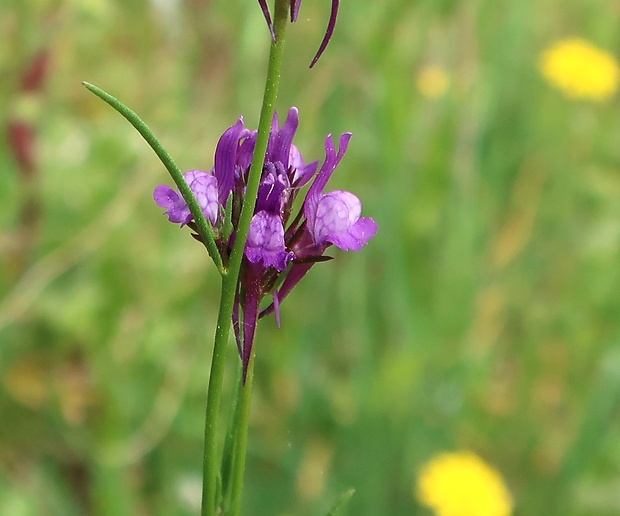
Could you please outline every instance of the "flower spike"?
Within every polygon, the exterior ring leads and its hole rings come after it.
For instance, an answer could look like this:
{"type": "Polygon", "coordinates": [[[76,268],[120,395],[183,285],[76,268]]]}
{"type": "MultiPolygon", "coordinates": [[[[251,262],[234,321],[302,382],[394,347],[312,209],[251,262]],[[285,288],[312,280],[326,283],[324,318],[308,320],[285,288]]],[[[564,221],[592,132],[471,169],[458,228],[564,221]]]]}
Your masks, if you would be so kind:
{"type": "MultiPolygon", "coordinates": [[[[282,125],[276,114],[273,118],[253,215],[251,220],[232,312],[232,322],[245,380],[254,342],[258,320],[272,312],[276,313],[276,324],[280,327],[280,305],[292,290],[316,263],[332,260],[323,254],[331,244],[345,251],[358,251],[376,234],[378,227],[373,218],[361,217],[362,203],[354,194],[343,190],[325,192],[327,183],[347,152],[351,133],[345,133],[340,136],[337,149],[333,136],[329,135],[325,141],[325,158],[318,172],[318,160],[307,164],[299,150],[293,142],[299,123],[298,109],[292,107],[282,125]],[[291,217],[299,190],[310,183],[302,206],[297,206],[296,215],[291,217]],[[261,310],[261,302],[269,295],[274,301],[261,310]]],[[[246,129],[240,117],[219,139],[215,152],[213,169],[209,172],[194,169],[183,176],[192,191],[205,218],[211,223],[217,247],[224,264],[231,254],[238,228],[240,207],[244,204],[248,178],[257,138],[257,132],[246,129]]],[[[170,221],[196,230],[193,216],[182,196],[167,185],[159,185],[154,192],[154,201],[163,208],[170,221]]],[[[294,8],[298,9],[300,0],[295,0],[294,8]]],[[[201,235],[194,235],[200,241],[201,235]]]]}

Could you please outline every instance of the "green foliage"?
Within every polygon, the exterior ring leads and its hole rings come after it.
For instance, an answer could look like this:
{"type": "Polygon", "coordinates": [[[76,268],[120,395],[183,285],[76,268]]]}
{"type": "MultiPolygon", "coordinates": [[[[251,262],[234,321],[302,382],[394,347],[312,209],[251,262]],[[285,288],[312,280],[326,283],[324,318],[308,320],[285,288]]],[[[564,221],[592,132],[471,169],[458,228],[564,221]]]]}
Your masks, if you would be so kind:
{"type": "MultiPolygon", "coordinates": [[[[350,486],[356,491],[343,513],[359,515],[425,514],[411,495],[418,467],[436,452],[459,449],[474,450],[503,473],[521,514],[610,515],[620,512],[616,486],[620,464],[618,349],[620,333],[620,121],[618,99],[602,105],[570,102],[544,83],[536,67],[540,52],[556,38],[578,34],[612,50],[618,48],[618,21],[597,3],[457,1],[344,2],[333,41],[313,71],[306,69],[322,36],[328,5],[304,0],[299,22],[289,28],[278,110],[300,107],[299,145],[307,159],[321,159],[324,135],[352,130],[354,138],[332,186],[356,192],[382,229],[366,249],[317,266],[282,305],[282,330],[268,317],[259,328],[244,507],[246,514],[323,515],[350,486]],[[434,99],[420,94],[416,80],[427,65],[438,65],[450,78],[447,91],[434,99]]],[[[146,121],[182,169],[210,168],[217,137],[243,113],[249,127],[257,124],[269,39],[257,2],[9,1],[0,18],[7,44],[0,49],[0,110],[10,121],[25,103],[18,79],[37,51],[46,47],[51,59],[45,90],[30,96],[28,113],[37,130],[36,179],[25,182],[5,138],[0,146],[0,514],[195,514],[199,503],[205,392],[217,309],[218,275],[202,246],[167,221],[150,197],[153,187],[169,180],[162,165],[131,127],[80,85],[84,79],[120,97],[146,121]],[[33,221],[22,213],[23,199],[34,199],[33,221]]],[[[223,406],[230,406],[236,351],[231,341],[223,406]]]]}

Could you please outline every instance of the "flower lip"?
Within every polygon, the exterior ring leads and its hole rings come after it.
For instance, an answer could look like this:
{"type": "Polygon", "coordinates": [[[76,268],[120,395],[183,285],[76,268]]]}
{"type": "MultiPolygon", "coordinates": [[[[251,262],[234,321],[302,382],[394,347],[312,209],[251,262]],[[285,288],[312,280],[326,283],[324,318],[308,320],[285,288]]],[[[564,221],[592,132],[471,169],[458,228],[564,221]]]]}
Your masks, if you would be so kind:
{"type": "Polygon", "coordinates": [[[163,213],[168,216],[169,221],[173,223],[180,223],[184,225],[191,221],[191,215],[190,211],[181,195],[167,185],[158,185],[153,192],[153,197],[157,205],[163,208],[167,208],[167,211],[163,213]]]}
{"type": "Polygon", "coordinates": [[[349,192],[345,191],[334,191],[327,194],[323,195],[318,203],[313,226],[310,230],[318,244],[328,240],[330,235],[340,233],[347,230],[351,226],[358,220],[361,214],[361,202],[356,196],[349,192]]]}
{"type": "MultiPolygon", "coordinates": [[[[193,170],[182,175],[194,194],[201,210],[205,216],[212,224],[216,224],[219,214],[218,185],[217,179],[209,173],[199,170],[193,170]]],[[[155,201],[160,207],[167,208],[166,214],[170,222],[179,223],[183,226],[188,224],[193,220],[193,216],[187,204],[181,194],[166,185],[158,185],[153,192],[153,197],[155,201]]]]}
{"type": "Polygon", "coordinates": [[[251,223],[245,252],[246,256],[250,262],[256,264],[260,262],[266,267],[273,267],[282,272],[294,258],[294,253],[285,250],[284,230],[280,216],[276,214],[269,213],[265,211],[260,211],[253,216],[251,223]]]}
{"type": "Polygon", "coordinates": [[[361,249],[378,230],[378,226],[374,220],[368,217],[360,218],[362,208],[361,201],[352,193],[345,191],[334,191],[322,196],[318,203],[313,225],[309,230],[317,246],[323,247],[330,242],[344,251],[352,250],[356,251],[361,249]]]}

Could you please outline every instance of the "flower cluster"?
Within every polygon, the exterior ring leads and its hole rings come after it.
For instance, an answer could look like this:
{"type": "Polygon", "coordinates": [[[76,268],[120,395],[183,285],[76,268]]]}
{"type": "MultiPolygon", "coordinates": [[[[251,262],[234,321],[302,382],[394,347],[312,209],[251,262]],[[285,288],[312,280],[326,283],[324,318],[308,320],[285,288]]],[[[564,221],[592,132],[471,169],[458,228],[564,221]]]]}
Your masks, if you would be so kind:
{"type": "MultiPolygon", "coordinates": [[[[339,0],[331,0],[331,11],[330,16],[325,34],[317,52],[310,65],[310,69],[314,66],[326,48],[333,34],[336,23],[339,6],[339,0]]],[[[259,4],[260,6],[274,41],[276,40],[273,23],[271,17],[267,3],[267,0],[259,0],[259,4]]],[[[301,0],[290,0],[290,18],[291,22],[296,22],[298,17],[299,11],[301,4],[301,0]]]]}
{"type": "MultiPolygon", "coordinates": [[[[274,114],[255,208],[249,231],[233,313],[233,324],[238,347],[244,366],[244,378],[250,357],[258,318],[274,312],[279,327],[279,305],[315,263],[331,259],[323,254],[329,246],[334,245],[344,251],[361,249],[379,228],[373,219],[361,216],[361,201],[350,192],[339,190],[325,193],[325,187],[347,150],[351,133],[341,135],[337,151],[331,134],[325,140],[325,159],[320,168],[318,161],[307,164],[293,141],[299,121],[297,108],[291,108],[282,127],[274,114]],[[302,187],[310,184],[302,205],[293,217],[294,203],[302,187]],[[261,311],[260,302],[268,292],[274,297],[272,303],[261,311]]],[[[184,175],[205,217],[212,225],[224,264],[228,260],[233,246],[258,132],[246,129],[241,117],[237,123],[225,131],[216,147],[213,170],[209,171],[193,170],[184,175]]],[[[170,222],[186,225],[196,230],[192,215],[183,197],[169,186],[161,185],[154,190],[154,201],[165,209],[170,222]]]]}
{"type": "Polygon", "coordinates": [[[617,61],[613,55],[596,47],[589,42],[579,38],[571,38],[557,42],[542,54],[540,62],[540,69],[545,78],[569,98],[602,101],[610,99],[617,91],[620,80],[620,68],[617,61]]]}
{"type": "Polygon", "coordinates": [[[419,474],[416,492],[416,496],[422,504],[431,508],[436,516],[508,516],[512,513],[513,505],[512,498],[505,485],[500,474],[476,455],[470,452],[441,453],[423,466],[419,474]]]}

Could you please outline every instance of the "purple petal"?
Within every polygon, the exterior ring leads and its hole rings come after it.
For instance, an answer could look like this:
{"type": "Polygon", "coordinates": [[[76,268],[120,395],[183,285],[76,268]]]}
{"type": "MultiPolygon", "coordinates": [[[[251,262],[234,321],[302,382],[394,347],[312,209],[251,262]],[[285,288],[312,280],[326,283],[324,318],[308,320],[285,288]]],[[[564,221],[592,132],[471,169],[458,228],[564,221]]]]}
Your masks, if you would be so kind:
{"type": "Polygon", "coordinates": [[[214,176],[205,173],[197,177],[190,183],[190,187],[196,198],[205,218],[215,225],[218,219],[220,206],[219,202],[218,187],[218,181],[214,176]]]}
{"type": "Polygon", "coordinates": [[[287,170],[289,168],[291,153],[291,145],[299,124],[298,108],[293,107],[289,110],[287,118],[282,127],[278,131],[277,124],[277,119],[274,114],[275,128],[272,124],[272,130],[268,150],[268,156],[270,161],[275,162],[281,162],[287,170]]]}
{"type": "Polygon", "coordinates": [[[214,175],[218,182],[220,205],[225,206],[229,195],[232,190],[234,184],[237,159],[237,153],[239,146],[240,139],[245,135],[245,129],[243,123],[243,117],[240,117],[235,125],[226,130],[218,142],[215,153],[214,164],[214,175]]]}
{"type": "Polygon", "coordinates": [[[305,165],[303,158],[299,150],[295,145],[291,144],[289,154],[288,163],[290,168],[297,169],[302,169],[305,165]]]}
{"type": "Polygon", "coordinates": [[[269,28],[273,42],[277,41],[276,40],[273,23],[270,14],[268,6],[266,0],[258,0],[262,11],[269,28]]]}
{"type": "Polygon", "coordinates": [[[326,31],[322,41],[318,50],[309,67],[312,68],[316,63],[326,48],[333,34],[336,23],[339,6],[339,0],[332,0],[332,3],[330,17],[326,31]]]}
{"type": "Polygon", "coordinates": [[[318,203],[324,189],[329,178],[328,171],[330,167],[333,169],[331,165],[335,158],[335,148],[331,134],[326,137],[325,145],[326,155],[325,160],[317,176],[308,191],[304,203],[304,213],[310,225],[314,226],[314,219],[318,203]]]}
{"type": "Polygon", "coordinates": [[[326,155],[325,160],[314,182],[307,193],[304,205],[304,213],[310,225],[313,226],[317,208],[320,199],[323,191],[333,172],[338,165],[348,148],[349,142],[351,137],[351,133],[345,133],[341,135],[339,142],[339,150],[337,154],[336,153],[332,135],[328,135],[325,142],[326,155]]]}
{"type": "Polygon", "coordinates": [[[210,175],[209,173],[201,170],[192,170],[183,174],[183,177],[188,185],[189,185],[196,179],[201,177],[210,175]]]}
{"type": "Polygon", "coordinates": [[[156,203],[163,208],[168,208],[164,215],[167,215],[170,222],[175,223],[187,224],[192,218],[190,211],[182,196],[176,191],[166,185],[159,185],[154,189],[153,197],[156,203]]]}
{"type": "Polygon", "coordinates": [[[322,196],[317,205],[317,209],[312,222],[308,229],[317,247],[323,248],[330,243],[335,245],[344,251],[353,250],[359,250],[374,236],[378,229],[376,222],[370,218],[360,219],[362,208],[360,200],[352,193],[345,191],[334,191],[322,196]]]}
{"type": "Polygon", "coordinates": [[[240,145],[238,151],[237,158],[237,162],[242,172],[249,170],[252,162],[255,145],[258,131],[251,131],[247,137],[240,145]]]}
{"type": "Polygon", "coordinates": [[[263,267],[273,267],[281,271],[285,269],[290,261],[294,258],[294,254],[285,250],[284,231],[282,220],[278,214],[272,214],[265,211],[260,211],[253,216],[246,245],[245,254],[250,262],[256,264],[262,261],[263,267]]]}
{"type": "Polygon", "coordinates": [[[322,196],[317,205],[314,220],[312,225],[308,227],[315,243],[320,246],[331,241],[330,237],[340,234],[348,232],[349,228],[355,224],[361,215],[361,202],[357,197],[349,192],[343,191],[334,191],[322,196]]]}
{"type": "Polygon", "coordinates": [[[348,231],[341,233],[332,235],[327,239],[329,241],[344,251],[350,251],[348,250],[358,251],[367,244],[370,239],[375,235],[378,230],[378,225],[371,217],[365,217],[359,219],[348,231]]]}
{"type": "MultiPolygon", "coordinates": [[[[219,214],[218,189],[218,183],[215,177],[208,173],[200,170],[193,170],[184,174],[183,178],[189,186],[197,200],[202,212],[205,216],[212,224],[216,224],[219,214]]],[[[181,194],[166,185],[160,185],[155,190],[153,196],[156,203],[160,206],[169,209],[165,213],[168,217],[170,222],[176,223],[187,224],[193,220],[193,216],[181,194]]]]}
{"type": "Polygon", "coordinates": [[[311,163],[300,168],[296,169],[293,179],[293,186],[297,188],[301,188],[310,181],[316,172],[319,164],[318,160],[311,163]]]}
{"type": "Polygon", "coordinates": [[[174,208],[178,201],[178,199],[182,197],[175,191],[167,185],[160,185],[155,188],[153,193],[153,197],[156,204],[163,208],[174,208]]]}

